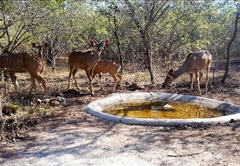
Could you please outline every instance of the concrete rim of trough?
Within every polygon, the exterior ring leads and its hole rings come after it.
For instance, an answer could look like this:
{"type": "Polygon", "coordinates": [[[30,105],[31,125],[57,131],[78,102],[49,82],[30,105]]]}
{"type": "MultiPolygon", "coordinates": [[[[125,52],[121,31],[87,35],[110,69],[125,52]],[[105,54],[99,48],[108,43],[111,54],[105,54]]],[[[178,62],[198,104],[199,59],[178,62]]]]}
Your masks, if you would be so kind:
{"type": "Polygon", "coordinates": [[[91,102],[86,106],[84,108],[85,111],[92,115],[108,121],[116,122],[120,122],[125,124],[134,125],[142,125],[163,126],[180,126],[193,125],[216,124],[229,122],[235,120],[235,121],[240,120],[240,106],[225,102],[213,99],[203,97],[187,95],[175,94],[170,93],[154,92],[135,92],[133,93],[115,93],[108,97],[101,99],[96,100],[91,102]],[[102,108],[105,106],[111,106],[117,103],[117,104],[127,102],[142,102],[144,101],[170,101],[187,102],[201,104],[215,108],[226,110],[227,115],[213,118],[206,118],[184,119],[160,119],[140,118],[122,117],[104,113],[102,108]]]}

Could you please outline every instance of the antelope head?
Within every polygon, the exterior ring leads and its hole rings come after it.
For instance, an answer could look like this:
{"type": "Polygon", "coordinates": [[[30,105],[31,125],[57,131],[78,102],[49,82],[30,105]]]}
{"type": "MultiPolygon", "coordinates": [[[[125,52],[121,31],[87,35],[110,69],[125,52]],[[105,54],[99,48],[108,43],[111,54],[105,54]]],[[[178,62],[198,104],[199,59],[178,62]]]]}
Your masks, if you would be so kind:
{"type": "Polygon", "coordinates": [[[44,48],[45,48],[49,47],[48,43],[44,43],[43,45],[37,45],[36,43],[32,43],[32,47],[35,48],[39,49],[38,50],[38,57],[42,58],[43,59],[44,59],[44,55],[43,54],[44,48]]]}
{"type": "Polygon", "coordinates": [[[92,47],[96,46],[94,47],[96,47],[98,52],[101,53],[102,49],[103,51],[104,46],[108,46],[110,44],[110,40],[101,41],[99,44],[96,40],[89,40],[89,45],[92,47]]]}
{"type": "Polygon", "coordinates": [[[170,69],[166,78],[162,86],[164,88],[168,87],[173,81],[176,77],[175,72],[171,69],[170,69]]]}

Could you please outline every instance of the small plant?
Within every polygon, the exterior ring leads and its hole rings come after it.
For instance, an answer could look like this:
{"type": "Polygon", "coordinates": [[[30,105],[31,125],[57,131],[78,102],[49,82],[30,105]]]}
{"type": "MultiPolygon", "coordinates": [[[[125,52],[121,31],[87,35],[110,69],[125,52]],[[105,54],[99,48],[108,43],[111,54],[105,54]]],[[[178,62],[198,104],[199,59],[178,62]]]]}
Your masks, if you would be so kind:
{"type": "Polygon", "coordinates": [[[28,113],[29,114],[33,114],[34,113],[34,109],[30,109],[28,113]]]}
{"type": "Polygon", "coordinates": [[[28,109],[28,111],[29,109],[28,114],[41,113],[44,115],[48,114],[47,113],[47,111],[49,108],[48,104],[44,105],[32,106],[28,109]]]}
{"type": "Polygon", "coordinates": [[[20,106],[16,104],[9,103],[8,106],[15,109],[19,109],[20,106]]]}

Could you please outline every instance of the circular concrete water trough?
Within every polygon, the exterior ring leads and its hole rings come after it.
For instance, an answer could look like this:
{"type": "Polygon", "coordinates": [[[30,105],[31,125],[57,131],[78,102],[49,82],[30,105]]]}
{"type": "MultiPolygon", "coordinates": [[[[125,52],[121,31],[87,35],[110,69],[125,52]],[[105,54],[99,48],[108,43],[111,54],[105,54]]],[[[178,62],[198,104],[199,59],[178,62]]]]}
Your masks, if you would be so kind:
{"type": "Polygon", "coordinates": [[[96,100],[90,103],[83,109],[92,115],[109,121],[118,122],[134,125],[144,125],[165,126],[172,126],[195,125],[212,124],[221,123],[225,123],[234,120],[240,120],[240,106],[208,98],[188,95],[173,94],[169,93],[151,92],[137,92],[133,93],[115,93],[108,97],[102,99],[96,100]],[[107,114],[103,112],[103,108],[107,106],[113,106],[117,104],[123,104],[127,102],[146,102],[144,101],[159,102],[163,102],[167,101],[176,102],[193,103],[200,104],[214,108],[220,109],[226,111],[227,115],[213,118],[206,118],[184,119],[164,119],[136,118],[124,117],[107,114]]]}

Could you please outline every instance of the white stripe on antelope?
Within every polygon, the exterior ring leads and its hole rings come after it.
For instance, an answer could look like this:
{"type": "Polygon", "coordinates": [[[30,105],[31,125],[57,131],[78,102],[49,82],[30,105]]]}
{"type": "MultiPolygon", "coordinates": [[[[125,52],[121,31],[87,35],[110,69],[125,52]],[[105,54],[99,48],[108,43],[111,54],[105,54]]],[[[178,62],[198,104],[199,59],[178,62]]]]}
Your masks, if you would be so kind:
{"type": "Polygon", "coordinates": [[[45,65],[44,66],[44,61],[40,58],[34,55],[26,53],[17,53],[3,52],[0,56],[0,68],[4,69],[9,72],[10,72],[10,76],[12,81],[14,85],[16,90],[18,86],[15,73],[18,72],[28,72],[30,75],[32,83],[30,88],[29,93],[31,93],[32,89],[35,88],[36,85],[35,84],[36,80],[39,81],[44,89],[44,95],[48,94],[47,93],[45,80],[41,77],[41,73],[43,72],[45,65]]]}

